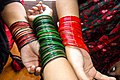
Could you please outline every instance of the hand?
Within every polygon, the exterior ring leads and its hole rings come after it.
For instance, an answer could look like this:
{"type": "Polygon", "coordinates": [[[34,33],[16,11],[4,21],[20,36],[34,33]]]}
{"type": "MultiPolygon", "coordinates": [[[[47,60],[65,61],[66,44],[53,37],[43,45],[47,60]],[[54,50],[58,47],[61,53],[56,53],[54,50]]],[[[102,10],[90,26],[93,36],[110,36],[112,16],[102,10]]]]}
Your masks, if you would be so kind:
{"type": "Polygon", "coordinates": [[[29,22],[31,22],[38,16],[43,15],[47,15],[52,16],[53,11],[52,11],[51,7],[50,9],[47,5],[42,4],[41,0],[37,5],[32,7],[33,8],[28,10],[28,15],[27,13],[29,22]]]}
{"type": "Polygon", "coordinates": [[[35,75],[39,75],[41,71],[40,62],[39,58],[40,60],[39,55],[39,43],[36,41],[34,41],[26,45],[22,48],[21,49],[21,56],[23,63],[27,69],[29,73],[34,73],[35,75]]]}
{"type": "MultiPolygon", "coordinates": [[[[21,49],[21,56],[23,63],[27,69],[29,73],[33,73],[37,75],[39,75],[41,71],[40,63],[39,50],[39,46],[40,48],[38,41],[33,41],[35,42],[32,42],[28,44],[21,49]]],[[[47,6],[43,4],[41,3],[43,2],[39,2],[37,5],[32,7],[32,9],[29,9],[27,15],[30,22],[32,22],[37,16],[42,15],[48,15],[52,16],[52,9],[51,9],[47,6]]]]}
{"type": "Polygon", "coordinates": [[[80,80],[91,80],[95,78],[95,79],[100,80],[116,80],[116,79],[112,77],[108,77],[108,76],[102,74],[95,69],[91,60],[91,58],[88,52],[81,48],[76,47],[72,46],[67,46],[65,47],[66,51],[67,57],[75,72],[79,79],[80,80]]]}
{"type": "Polygon", "coordinates": [[[119,78],[120,74],[120,61],[117,62],[112,66],[108,72],[108,74],[114,76],[118,76],[119,78]]]}

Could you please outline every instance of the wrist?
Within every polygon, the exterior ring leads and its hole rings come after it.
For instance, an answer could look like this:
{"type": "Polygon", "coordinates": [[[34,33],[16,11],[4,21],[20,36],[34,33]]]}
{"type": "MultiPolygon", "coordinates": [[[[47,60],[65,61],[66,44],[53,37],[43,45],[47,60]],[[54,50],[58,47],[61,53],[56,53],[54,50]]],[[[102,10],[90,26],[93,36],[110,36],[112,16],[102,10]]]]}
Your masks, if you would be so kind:
{"type": "Polygon", "coordinates": [[[19,49],[19,50],[26,45],[36,40],[36,38],[31,27],[30,26],[28,22],[23,21],[19,21],[14,23],[10,26],[10,30],[17,45],[19,49]]]}

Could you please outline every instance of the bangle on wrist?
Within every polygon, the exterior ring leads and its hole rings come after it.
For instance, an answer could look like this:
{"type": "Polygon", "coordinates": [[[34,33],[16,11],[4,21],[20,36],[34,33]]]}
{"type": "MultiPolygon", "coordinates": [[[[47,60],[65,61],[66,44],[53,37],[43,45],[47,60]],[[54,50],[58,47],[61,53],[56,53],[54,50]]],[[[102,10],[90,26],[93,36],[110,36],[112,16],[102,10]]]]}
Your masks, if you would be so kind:
{"type": "Polygon", "coordinates": [[[51,16],[41,15],[34,19],[33,23],[33,26],[36,26],[34,27],[33,28],[35,32],[39,42],[41,46],[40,47],[40,54],[42,67],[44,70],[44,68],[47,64],[48,63],[53,60],[60,57],[64,57],[65,58],[66,56],[64,51],[64,47],[61,42],[62,42],[58,32],[57,31],[55,27],[51,16]]]}
{"type": "Polygon", "coordinates": [[[30,43],[36,40],[36,38],[33,32],[32,28],[31,28],[29,23],[24,21],[19,21],[14,23],[10,26],[10,30],[13,35],[14,40],[15,40],[17,45],[19,49],[19,50],[23,47],[29,43],[30,43]]]}
{"type": "Polygon", "coordinates": [[[82,37],[82,31],[81,27],[80,18],[79,18],[75,16],[67,16],[60,18],[59,23],[58,32],[59,32],[62,39],[62,42],[64,46],[74,46],[85,49],[85,50],[89,52],[88,48],[87,47],[84,42],[83,38],[82,37]]]}

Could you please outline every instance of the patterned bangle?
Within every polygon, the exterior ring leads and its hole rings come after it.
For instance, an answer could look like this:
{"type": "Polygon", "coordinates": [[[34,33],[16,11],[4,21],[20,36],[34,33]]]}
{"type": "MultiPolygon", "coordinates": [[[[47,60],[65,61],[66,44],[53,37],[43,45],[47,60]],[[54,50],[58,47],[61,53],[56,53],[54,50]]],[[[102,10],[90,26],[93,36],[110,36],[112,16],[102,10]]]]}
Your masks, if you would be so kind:
{"type": "Polygon", "coordinates": [[[29,23],[28,23],[24,21],[20,21],[13,23],[10,27],[10,31],[12,32],[14,40],[15,40],[17,45],[19,49],[19,50],[26,45],[36,40],[36,38],[34,34],[33,35],[33,31],[30,26],[29,23]]]}
{"type": "Polygon", "coordinates": [[[10,26],[10,30],[13,31],[13,29],[17,28],[26,27],[24,26],[30,27],[30,23],[29,25],[28,22],[22,21],[18,21],[14,23],[10,26]],[[17,27],[18,26],[20,27],[17,27]]]}
{"type": "Polygon", "coordinates": [[[21,43],[27,40],[25,39],[28,39],[32,37],[35,37],[34,34],[27,34],[17,40],[15,41],[19,44],[23,44],[21,43]]]}

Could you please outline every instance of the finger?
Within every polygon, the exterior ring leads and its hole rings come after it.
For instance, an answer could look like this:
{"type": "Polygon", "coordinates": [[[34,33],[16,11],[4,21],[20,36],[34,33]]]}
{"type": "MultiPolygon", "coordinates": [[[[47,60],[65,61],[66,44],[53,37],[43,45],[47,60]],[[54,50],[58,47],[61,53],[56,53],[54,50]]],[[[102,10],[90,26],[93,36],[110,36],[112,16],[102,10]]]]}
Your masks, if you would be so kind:
{"type": "Polygon", "coordinates": [[[34,13],[34,10],[29,9],[27,12],[28,15],[30,15],[34,13]]]}
{"type": "Polygon", "coordinates": [[[108,71],[107,73],[110,75],[115,76],[116,75],[115,70],[116,72],[116,67],[115,66],[113,67],[109,70],[108,71]]]}
{"type": "Polygon", "coordinates": [[[96,76],[95,74],[95,79],[100,80],[117,80],[113,77],[109,77],[105,75],[104,75],[97,71],[96,76]]]}
{"type": "Polygon", "coordinates": [[[34,6],[33,5],[32,10],[36,11],[39,10],[38,7],[34,6]]]}
{"type": "Polygon", "coordinates": [[[44,11],[44,7],[42,3],[43,2],[39,2],[41,11],[42,13],[44,11]]]}
{"type": "Polygon", "coordinates": [[[35,6],[37,7],[39,12],[41,13],[39,14],[43,13],[44,10],[45,12],[45,5],[44,7],[42,3],[40,3],[35,6]]]}
{"type": "Polygon", "coordinates": [[[41,0],[38,4],[42,5],[41,6],[41,8],[44,12],[45,8],[43,5],[42,1],[41,0]]]}
{"type": "Polygon", "coordinates": [[[33,74],[35,71],[35,66],[30,66],[32,67],[27,68],[28,72],[31,74],[33,74]]]}
{"type": "Polygon", "coordinates": [[[53,12],[51,8],[46,5],[43,4],[43,5],[45,8],[44,12],[43,13],[43,14],[52,16],[52,14],[53,12]]]}
{"type": "Polygon", "coordinates": [[[36,7],[37,7],[39,12],[41,13],[41,4],[37,4],[36,7]]]}
{"type": "Polygon", "coordinates": [[[36,76],[40,75],[41,69],[41,67],[36,67],[34,75],[35,74],[36,76]]]}
{"type": "Polygon", "coordinates": [[[42,0],[41,2],[40,0],[38,4],[42,4],[42,0]]]}

